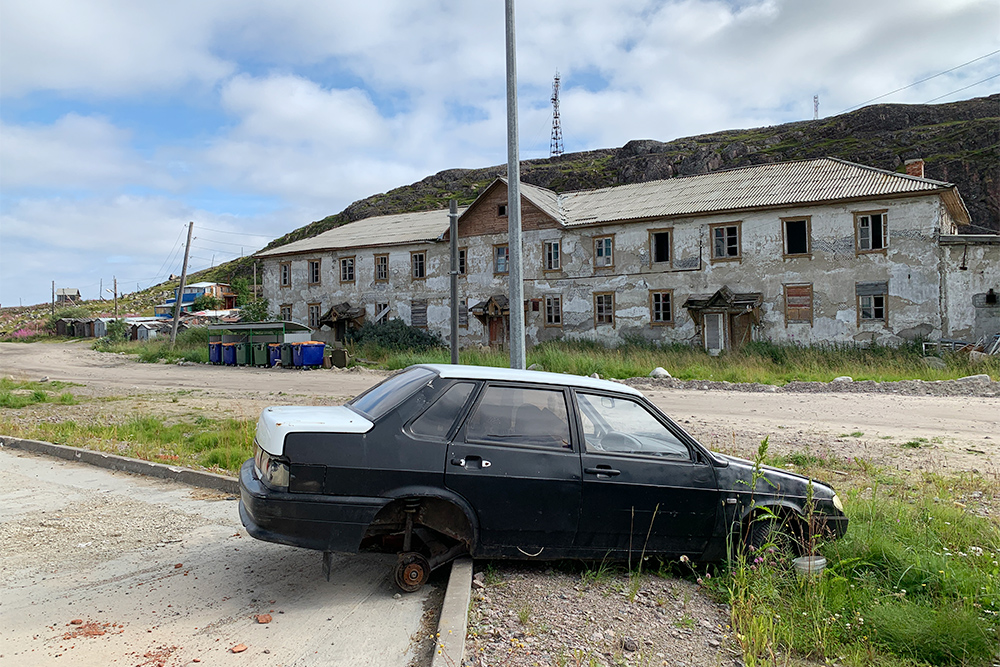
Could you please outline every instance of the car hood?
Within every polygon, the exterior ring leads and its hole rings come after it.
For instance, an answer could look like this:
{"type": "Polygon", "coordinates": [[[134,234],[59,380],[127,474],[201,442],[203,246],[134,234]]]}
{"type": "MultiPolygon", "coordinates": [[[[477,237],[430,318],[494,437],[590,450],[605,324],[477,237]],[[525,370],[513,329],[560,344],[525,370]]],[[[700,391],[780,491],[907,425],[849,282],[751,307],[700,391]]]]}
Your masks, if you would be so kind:
{"type": "MultiPolygon", "coordinates": [[[[751,493],[778,496],[782,495],[791,497],[806,498],[809,478],[791,471],[764,465],[760,466],[760,477],[757,481],[756,489],[751,490],[750,485],[753,478],[754,465],[752,461],[728,455],[712,452],[713,456],[727,464],[719,469],[720,487],[740,493],[751,493]]],[[[813,493],[816,500],[832,498],[835,492],[828,484],[813,480],[813,493]]]]}
{"type": "Polygon", "coordinates": [[[262,412],[257,424],[255,441],[257,445],[269,453],[276,456],[282,455],[286,435],[291,432],[334,433],[360,434],[368,432],[374,425],[371,421],[344,406],[273,406],[267,408],[262,412]]]}

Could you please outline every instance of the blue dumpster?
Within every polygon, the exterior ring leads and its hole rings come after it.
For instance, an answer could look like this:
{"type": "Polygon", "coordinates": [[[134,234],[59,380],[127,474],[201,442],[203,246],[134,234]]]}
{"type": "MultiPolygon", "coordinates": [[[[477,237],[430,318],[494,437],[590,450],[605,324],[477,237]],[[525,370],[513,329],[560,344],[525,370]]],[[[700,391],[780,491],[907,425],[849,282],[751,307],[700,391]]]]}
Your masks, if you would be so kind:
{"type": "Polygon", "coordinates": [[[236,351],[236,342],[222,343],[222,359],[224,364],[235,366],[237,362],[236,351]]]}
{"type": "Polygon", "coordinates": [[[302,367],[303,365],[302,355],[303,343],[297,342],[291,344],[292,354],[292,365],[296,367],[302,367]]]}
{"type": "Polygon", "coordinates": [[[323,359],[325,348],[325,343],[320,341],[308,341],[302,343],[298,346],[301,350],[301,360],[303,366],[321,366],[323,363],[323,359]]]}
{"type": "Polygon", "coordinates": [[[222,342],[209,342],[209,362],[213,364],[222,364],[222,342]]]}
{"type": "Polygon", "coordinates": [[[281,361],[281,343],[270,343],[268,346],[268,352],[269,366],[273,367],[274,366],[281,361]]]}

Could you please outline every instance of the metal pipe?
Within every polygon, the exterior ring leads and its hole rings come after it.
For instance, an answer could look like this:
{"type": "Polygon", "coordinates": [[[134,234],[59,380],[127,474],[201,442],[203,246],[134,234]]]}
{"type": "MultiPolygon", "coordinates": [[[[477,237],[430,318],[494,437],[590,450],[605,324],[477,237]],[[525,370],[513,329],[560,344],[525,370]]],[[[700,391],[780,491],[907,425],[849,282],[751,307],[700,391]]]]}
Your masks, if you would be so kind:
{"type": "Polygon", "coordinates": [[[458,343],[459,323],[458,277],[459,273],[458,258],[458,222],[457,203],[456,199],[451,199],[449,207],[449,220],[450,224],[449,231],[451,259],[450,284],[451,298],[451,339],[450,343],[451,353],[451,364],[459,364],[459,347],[458,343]]]}
{"type": "Polygon", "coordinates": [[[505,0],[507,117],[508,161],[508,213],[509,328],[510,366],[515,369],[525,369],[525,332],[522,269],[521,211],[519,189],[519,157],[517,111],[517,86],[514,13],[513,0],[505,0]]]}

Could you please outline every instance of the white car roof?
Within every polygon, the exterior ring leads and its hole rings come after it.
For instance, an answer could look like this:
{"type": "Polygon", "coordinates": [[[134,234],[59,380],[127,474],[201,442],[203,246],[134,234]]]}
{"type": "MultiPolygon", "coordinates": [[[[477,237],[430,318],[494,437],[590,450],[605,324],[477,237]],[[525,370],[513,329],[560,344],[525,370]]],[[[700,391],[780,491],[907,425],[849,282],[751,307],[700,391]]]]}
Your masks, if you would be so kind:
{"type": "Polygon", "coordinates": [[[454,379],[494,380],[540,383],[630,394],[636,396],[642,396],[641,392],[631,387],[617,382],[578,375],[484,366],[440,364],[420,364],[419,367],[430,369],[443,378],[454,379]]]}

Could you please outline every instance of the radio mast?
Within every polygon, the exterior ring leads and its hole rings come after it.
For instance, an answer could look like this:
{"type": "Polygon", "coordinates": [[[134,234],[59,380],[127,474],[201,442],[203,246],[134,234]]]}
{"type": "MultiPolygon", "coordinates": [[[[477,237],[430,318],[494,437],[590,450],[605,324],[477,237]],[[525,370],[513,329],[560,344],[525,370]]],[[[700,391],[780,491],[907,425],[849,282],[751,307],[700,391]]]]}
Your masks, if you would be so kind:
{"type": "Polygon", "coordinates": [[[552,91],[551,102],[553,106],[553,122],[550,146],[550,157],[562,155],[564,151],[559,106],[559,98],[560,78],[558,70],[555,75],[552,91]]]}

